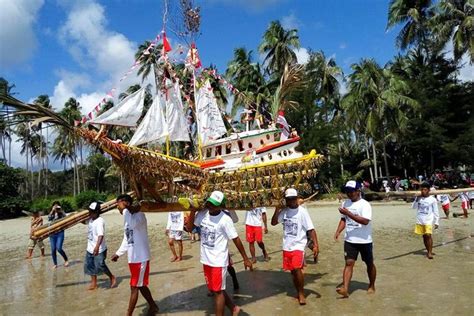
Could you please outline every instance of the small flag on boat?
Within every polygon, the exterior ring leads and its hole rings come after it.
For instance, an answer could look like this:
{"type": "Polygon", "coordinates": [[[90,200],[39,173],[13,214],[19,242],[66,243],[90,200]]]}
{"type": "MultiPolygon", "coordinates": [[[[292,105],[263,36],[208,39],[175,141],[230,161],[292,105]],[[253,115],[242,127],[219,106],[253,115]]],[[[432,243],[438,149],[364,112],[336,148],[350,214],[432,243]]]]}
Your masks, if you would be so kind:
{"type": "Polygon", "coordinates": [[[163,33],[163,48],[166,53],[171,51],[172,49],[170,44],[169,41],[168,41],[165,33],[163,33]]]}
{"type": "Polygon", "coordinates": [[[287,140],[290,134],[290,127],[286,120],[284,116],[284,112],[283,111],[279,111],[276,123],[282,128],[282,133],[280,139],[281,140],[287,140]]]}

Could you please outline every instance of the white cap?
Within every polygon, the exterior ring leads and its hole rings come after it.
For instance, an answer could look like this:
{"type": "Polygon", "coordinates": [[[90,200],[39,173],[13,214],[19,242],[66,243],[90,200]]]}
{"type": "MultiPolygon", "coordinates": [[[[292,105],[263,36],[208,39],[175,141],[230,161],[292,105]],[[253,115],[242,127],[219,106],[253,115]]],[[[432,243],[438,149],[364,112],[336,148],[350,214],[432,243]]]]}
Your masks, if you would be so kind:
{"type": "Polygon", "coordinates": [[[220,206],[223,202],[225,198],[225,196],[223,192],[219,191],[213,191],[210,196],[207,200],[209,202],[215,206],[220,206]]]}
{"type": "Polygon", "coordinates": [[[88,209],[92,211],[99,211],[100,209],[100,204],[96,202],[92,202],[89,206],[88,209]]]}
{"type": "Polygon", "coordinates": [[[285,198],[299,197],[298,196],[297,190],[293,188],[290,188],[285,191],[285,198]]]}

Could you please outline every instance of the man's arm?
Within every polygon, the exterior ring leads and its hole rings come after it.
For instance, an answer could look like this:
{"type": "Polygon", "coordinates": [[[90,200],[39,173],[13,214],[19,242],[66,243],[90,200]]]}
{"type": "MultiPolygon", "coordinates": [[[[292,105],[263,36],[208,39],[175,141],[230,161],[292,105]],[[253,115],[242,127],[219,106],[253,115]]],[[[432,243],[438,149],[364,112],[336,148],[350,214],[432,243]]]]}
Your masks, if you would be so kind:
{"type": "Polygon", "coordinates": [[[271,221],[271,225],[274,226],[278,224],[278,219],[280,212],[281,214],[282,209],[281,207],[277,207],[276,206],[275,211],[272,217],[271,221]]]}
{"type": "Polygon", "coordinates": [[[191,232],[193,228],[196,214],[197,211],[196,210],[192,210],[190,214],[189,218],[185,225],[186,225],[186,227],[187,231],[191,232]]]}
{"type": "Polygon", "coordinates": [[[316,233],[315,229],[313,229],[309,231],[310,237],[313,242],[313,253],[315,257],[319,252],[319,246],[317,237],[317,233],[316,233]]]}
{"type": "Polygon", "coordinates": [[[267,221],[267,217],[266,212],[264,213],[262,213],[262,220],[264,224],[264,230],[265,234],[268,233],[267,221]]]}
{"type": "Polygon", "coordinates": [[[93,252],[93,255],[96,256],[99,254],[99,249],[104,237],[103,235],[99,236],[98,237],[97,243],[96,245],[93,252]]]}
{"type": "Polygon", "coordinates": [[[338,226],[334,235],[334,239],[337,241],[340,234],[345,228],[346,222],[344,218],[341,218],[339,222],[338,226]]]}
{"type": "Polygon", "coordinates": [[[361,216],[357,215],[355,215],[352,213],[346,208],[343,207],[339,209],[339,211],[340,213],[363,225],[367,225],[370,221],[370,220],[361,216]]]}
{"type": "Polygon", "coordinates": [[[247,256],[246,252],[241,241],[239,237],[235,237],[237,238],[232,239],[235,245],[239,251],[243,259],[244,263],[245,269],[249,268],[252,272],[253,268],[252,263],[247,256]]]}

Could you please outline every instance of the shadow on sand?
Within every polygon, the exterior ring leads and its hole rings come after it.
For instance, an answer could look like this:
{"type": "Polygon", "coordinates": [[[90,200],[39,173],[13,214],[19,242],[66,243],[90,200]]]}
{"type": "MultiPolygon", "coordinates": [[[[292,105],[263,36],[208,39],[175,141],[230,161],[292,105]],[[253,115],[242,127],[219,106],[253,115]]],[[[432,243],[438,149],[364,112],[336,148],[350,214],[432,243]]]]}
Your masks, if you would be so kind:
{"type": "MultiPolygon", "coordinates": [[[[227,278],[227,291],[233,298],[234,302],[242,308],[241,315],[248,315],[245,311],[245,305],[273,296],[283,293],[290,297],[296,297],[296,292],[293,286],[290,273],[282,271],[256,270],[252,271],[241,271],[237,273],[237,277],[242,288],[237,292],[231,291],[231,277],[227,278]]],[[[169,313],[175,313],[195,311],[203,312],[206,315],[211,315],[214,310],[214,299],[207,296],[208,290],[206,285],[202,285],[197,287],[170,295],[157,302],[160,308],[160,312],[169,313]]],[[[314,282],[326,274],[311,274],[305,273],[305,284],[307,285],[314,282]]],[[[322,296],[313,290],[305,289],[305,295],[310,299],[319,298],[322,296]]],[[[141,312],[144,316],[146,309],[146,304],[142,304],[138,307],[145,307],[145,310],[141,312]]],[[[299,306],[295,298],[295,307],[299,306]]]]}

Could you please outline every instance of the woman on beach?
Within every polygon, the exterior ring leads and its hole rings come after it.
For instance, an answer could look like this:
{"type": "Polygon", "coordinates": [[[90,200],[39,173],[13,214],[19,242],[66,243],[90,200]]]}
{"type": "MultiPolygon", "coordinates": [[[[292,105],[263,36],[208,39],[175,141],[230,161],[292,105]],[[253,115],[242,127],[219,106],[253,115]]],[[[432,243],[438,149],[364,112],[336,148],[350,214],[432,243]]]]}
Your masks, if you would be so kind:
{"type": "MultiPolygon", "coordinates": [[[[62,248],[63,243],[64,239],[64,230],[54,234],[49,237],[51,249],[51,253],[53,262],[53,269],[57,268],[57,255],[56,251],[60,253],[64,260],[64,266],[67,267],[69,263],[68,264],[68,259],[66,254],[62,248]]],[[[62,218],[66,216],[66,215],[62,209],[59,201],[54,201],[52,207],[52,208],[48,216],[49,223],[62,218]]]]}

